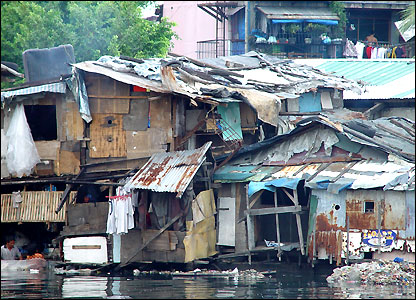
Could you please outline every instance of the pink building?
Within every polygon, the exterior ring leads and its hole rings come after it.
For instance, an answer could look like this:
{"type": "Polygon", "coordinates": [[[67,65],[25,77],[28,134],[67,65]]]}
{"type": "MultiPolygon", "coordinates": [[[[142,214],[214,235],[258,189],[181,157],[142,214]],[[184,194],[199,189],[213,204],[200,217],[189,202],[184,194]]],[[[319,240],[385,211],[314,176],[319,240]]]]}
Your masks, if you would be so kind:
{"type": "Polygon", "coordinates": [[[171,52],[193,58],[210,57],[207,54],[201,55],[201,51],[209,51],[213,53],[213,57],[215,57],[215,46],[219,52],[223,54],[223,50],[217,47],[224,47],[215,43],[216,38],[222,39],[225,31],[225,36],[227,39],[228,33],[228,21],[223,24],[223,22],[219,22],[211,15],[199,7],[198,4],[215,3],[219,1],[163,1],[163,17],[167,17],[171,22],[175,22],[177,25],[173,28],[180,38],[180,40],[173,39],[174,46],[171,51],[171,52]],[[198,46],[198,42],[205,42],[198,46]],[[217,32],[217,21],[218,23],[218,35],[217,32]]]}

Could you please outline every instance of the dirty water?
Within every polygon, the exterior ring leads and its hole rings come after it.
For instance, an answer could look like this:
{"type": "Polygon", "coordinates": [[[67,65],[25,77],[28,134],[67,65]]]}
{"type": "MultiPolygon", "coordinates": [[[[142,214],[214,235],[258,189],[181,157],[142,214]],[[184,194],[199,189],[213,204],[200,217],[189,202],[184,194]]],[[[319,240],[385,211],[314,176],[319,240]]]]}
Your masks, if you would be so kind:
{"type": "Polygon", "coordinates": [[[170,279],[153,277],[154,278],[140,278],[132,274],[127,276],[72,276],[55,274],[53,266],[48,261],[48,268],[38,272],[10,270],[1,270],[1,299],[46,299],[69,298],[147,299],[234,299],[312,299],[316,298],[335,299],[345,299],[349,298],[358,299],[378,299],[382,298],[391,299],[415,299],[415,287],[385,286],[362,286],[355,284],[346,284],[338,287],[330,286],[326,281],[326,277],[331,274],[332,269],[323,268],[319,269],[306,267],[298,268],[297,265],[279,266],[276,275],[263,278],[240,278],[236,277],[222,278],[174,278],[170,279]]]}

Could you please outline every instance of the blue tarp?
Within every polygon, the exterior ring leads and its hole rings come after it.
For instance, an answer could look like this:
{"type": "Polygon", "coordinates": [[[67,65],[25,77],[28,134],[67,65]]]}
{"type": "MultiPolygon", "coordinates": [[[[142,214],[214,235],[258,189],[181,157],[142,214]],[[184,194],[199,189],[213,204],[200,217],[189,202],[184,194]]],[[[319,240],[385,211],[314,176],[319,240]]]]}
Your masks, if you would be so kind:
{"type": "Polygon", "coordinates": [[[325,25],[337,25],[339,21],[335,20],[331,20],[313,19],[272,19],[272,23],[274,24],[281,23],[300,23],[304,22],[315,23],[325,25]]]}
{"type": "Polygon", "coordinates": [[[280,178],[271,181],[263,182],[251,182],[249,183],[248,192],[248,196],[250,197],[255,193],[261,190],[268,190],[274,192],[276,191],[276,187],[285,187],[291,189],[296,189],[298,184],[301,179],[302,178],[280,178]]]}
{"type": "Polygon", "coordinates": [[[279,23],[300,23],[304,22],[304,20],[296,19],[272,19],[272,23],[274,24],[279,23]]]}

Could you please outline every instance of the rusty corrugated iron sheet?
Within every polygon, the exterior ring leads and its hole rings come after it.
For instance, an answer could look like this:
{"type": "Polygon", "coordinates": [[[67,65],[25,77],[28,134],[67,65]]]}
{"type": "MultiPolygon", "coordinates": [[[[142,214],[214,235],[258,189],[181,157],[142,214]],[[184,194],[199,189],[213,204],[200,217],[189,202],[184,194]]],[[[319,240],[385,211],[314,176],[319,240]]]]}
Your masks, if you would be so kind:
{"type": "MultiPolygon", "coordinates": [[[[22,200],[18,208],[13,208],[12,194],[1,194],[1,223],[20,222],[65,222],[66,216],[66,205],[65,203],[63,209],[57,214],[55,212],[55,207],[59,205],[61,196],[64,193],[61,191],[34,191],[30,192],[21,192],[22,200]]],[[[76,193],[75,191],[70,193],[69,197],[69,201],[72,201],[75,197],[76,193]]]]}
{"type": "Polygon", "coordinates": [[[146,189],[158,192],[166,192],[177,193],[177,197],[181,197],[205,159],[205,155],[212,143],[213,142],[207,142],[200,148],[194,150],[190,150],[153,154],[146,164],[137,172],[125,186],[125,189],[146,189]]]}

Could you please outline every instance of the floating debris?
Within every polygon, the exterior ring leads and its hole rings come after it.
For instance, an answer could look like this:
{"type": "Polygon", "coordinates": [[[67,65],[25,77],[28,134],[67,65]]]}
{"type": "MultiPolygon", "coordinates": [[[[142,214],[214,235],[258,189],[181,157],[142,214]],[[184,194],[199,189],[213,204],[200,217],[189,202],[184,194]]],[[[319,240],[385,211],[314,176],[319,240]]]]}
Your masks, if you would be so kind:
{"type": "Polygon", "coordinates": [[[249,279],[262,279],[267,277],[271,277],[274,271],[259,272],[253,269],[241,271],[239,271],[237,267],[232,270],[226,270],[222,271],[202,269],[202,270],[198,268],[194,270],[186,272],[178,271],[168,272],[170,271],[164,271],[160,272],[156,271],[141,271],[137,269],[133,270],[133,275],[141,277],[145,276],[148,277],[154,275],[176,278],[181,277],[218,277],[227,278],[229,277],[249,279]]]}
{"type": "Polygon", "coordinates": [[[377,261],[359,263],[334,269],[332,274],[326,278],[328,283],[333,284],[348,282],[352,282],[371,285],[395,285],[406,286],[415,284],[415,264],[407,262],[396,262],[392,261],[376,260],[377,261]]]}

